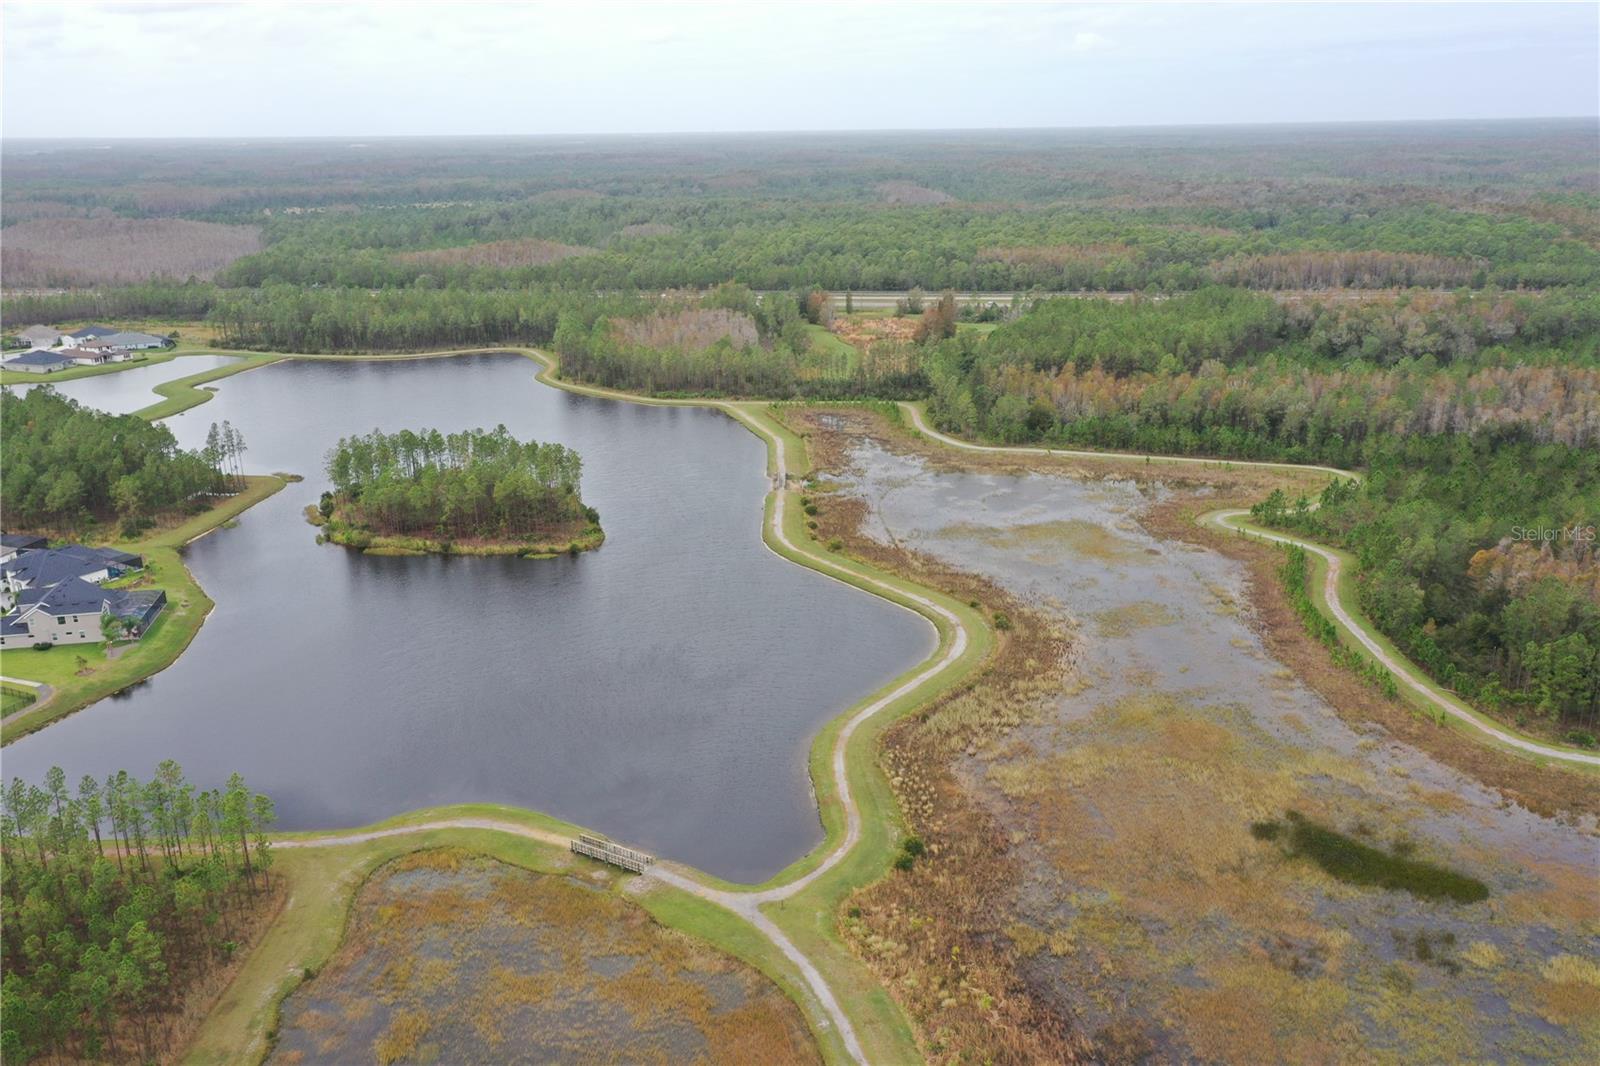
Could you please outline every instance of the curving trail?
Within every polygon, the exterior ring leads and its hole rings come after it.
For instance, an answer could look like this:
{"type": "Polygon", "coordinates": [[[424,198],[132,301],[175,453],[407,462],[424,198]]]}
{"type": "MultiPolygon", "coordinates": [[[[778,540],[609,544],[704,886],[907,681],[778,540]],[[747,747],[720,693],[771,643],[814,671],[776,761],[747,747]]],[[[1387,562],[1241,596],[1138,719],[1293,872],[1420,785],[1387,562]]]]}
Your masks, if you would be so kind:
{"type": "MultiPolygon", "coordinates": [[[[1419,668],[1383,648],[1349,612],[1339,593],[1338,584],[1343,561],[1338,552],[1316,542],[1244,526],[1240,520],[1248,516],[1247,510],[1221,510],[1202,516],[1201,522],[1226,531],[1242,533],[1278,543],[1296,545],[1319,556],[1328,563],[1323,593],[1335,622],[1402,683],[1440,711],[1478,731],[1494,741],[1531,755],[1600,768],[1600,755],[1539,742],[1515,734],[1490,723],[1469,708],[1427,684],[1419,668]]],[[[1151,458],[1158,462],[1253,467],[1299,472],[1313,471],[1358,481],[1359,475],[1332,467],[1256,461],[1229,461],[1192,457],[1148,457],[1140,454],[972,444],[942,433],[929,426],[917,406],[902,402],[900,406],[918,432],[943,444],[964,450],[1098,458],[1132,459],[1151,458]]]]}
{"type": "Polygon", "coordinates": [[[0,676],[0,681],[31,688],[35,694],[35,701],[0,719],[0,726],[10,725],[44,706],[54,695],[54,689],[50,685],[25,679],[0,676]]]}
{"type": "MultiPolygon", "coordinates": [[[[746,892],[714,886],[699,870],[666,861],[651,866],[634,884],[658,881],[728,910],[762,933],[797,969],[825,1015],[817,1024],[835,1030],[851,1061],[865,1064],[868,1060],[851,1020],[821,971],[760,908],[794,897],[844,861],[861,841],[862,813],[848,783],[847,744],[862,724],[957,665],[970,647],[970,633],[959,616],[928,596],[885,582],[834,557],[794,542],[783,529],[788,506],[786,445],[782,435],[770,430],[737,403],[705,400],[657,400],[559,380],[554,359],[537,350],[514,349],[532,357],[544,367],[537,377],[546,384],[569,391],[630,402],[717,408],[737,420],[772,446],[774,465],[773,507],[763,543],[772,551],[842,582],[864,588],[949,629],[943,651],[900,685],[857,710],[841,727],[833,742],[829,766],[845,818],[845,832],[810,871],[780,885],[746,892]]],[[[1441,710],[1498,741],[1536,755],[1600,766],[1600,756],[1547,746],[1500,730],[1426,685],[1409,666],[1383,650],[1347,612],[1336,591],[1341,562],[1338,554],[1316,543],[1233,524],[1247,511],[1217,511],[1202,518],[1219,528],[1298,545],[1328,561],[1325,595],[1336,621],[1403,682],[1441,710]]],[[[1296,472],[1319,472],[1338,478],[1359,479],[1357,474],[1331,467],[1269,462],[974,444],[933,430],[915,405],[900,403],[912,426],[926,437],[960,450],[1096,458],[1143,459],[1157,463],[1222,467],[1254,467],[1296,472]]],[[[359,832],[275,840],[274,847],[291,849],[333,847],[437,830],[454,829],[502,832],[566,850],[569,836],[513,821],[465,816],[359,832]]],[[[471,354],[460,350],[435,355],[471,354]]]]}
{"type": "Polygon", "coordinates": [[[1338,583],[1343,562],[1339,554],[1315,542],[1291,536],[1243,526],[1240,521],[1248,516],[1248,511],[1235,509],[1212,512],[1202,517],[1202,521],[1222,530],[1237,532],[1275,542],[1298,546],[1321,557],[1328,564],[1324,584],[1324,598],[1337,625],[1348,633],[1399,681],[1446,714],[1486,734],[1500,743],[1536,755],[1600,768],[1600,755],[1546,745],[1514,734],[1485,721],[1475,712],[1425,683],[1411,664],[1385,651],[1348,612],[1339,595],[1338,583]]]}
{"type": "MultiPolygon", "coordinates": [[[[845,819],[845,832],[816,866],[797,878],[774,887],[751,891],[738,891],[709,886],[694,869],[665,861],[651,866],[640,879],[656,880],[729,910],[761,932],[799,971],[853,1061],[865,1064],[868,1060],[854,1027],[830,985],[816,966],[760,908],[795,896],[846,859],[862,838],[862,812],[850,789],[847,760],[848,742],[862,724],[955,666],[968,651],[970,634],[959,616],[931,598],[887,583],[795,542],[786,534],[788,459],[784,440],[734,403],[699,403],[725,411],[772,445],[774,462],[774,501],[767,533],[776,543],[824,575],[857,587],[865,586],[893,602],[909,601],[917,613],[948,625],[951,636],[940,653],[904,682],[860,708],[841,727],[831,748],[830,769],[845,819]]],[[[463,817],[357,833],[275,841],[275,848],[331,847],[438,829],[476,829],[504,832],[566,849],[569,837],[509,821],[463,817]]],[[[619,399],[634,399],[617,393],[619,399]]]]}

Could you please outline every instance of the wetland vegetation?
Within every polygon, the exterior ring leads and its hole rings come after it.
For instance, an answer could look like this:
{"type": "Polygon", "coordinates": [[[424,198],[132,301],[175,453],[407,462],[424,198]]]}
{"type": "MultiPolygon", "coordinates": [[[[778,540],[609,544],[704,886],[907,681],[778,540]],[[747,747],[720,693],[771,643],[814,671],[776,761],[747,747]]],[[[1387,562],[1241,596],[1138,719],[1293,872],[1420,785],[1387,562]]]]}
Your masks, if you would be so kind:
{"type": "Polygon", "coordinates": [[[802,1015],[780,990],[757,972],[687,936],[662,927],[637,905],[582,876],[581,871],[537,873],[455,848],[414,852],[380,866],[360,885],[343,938],[334,956],[287,1000],[269,1063],[348,1062],[626,1061],[639,1063],[802,1064],[820,1062],[802,1015]]]}
{"type": "MultiPolygon", "coordinates": [[[[1592,746],[1600,697],[1600,578],[1591,529],[1600,514],[1600,251],[1592,120],[1275,130],[1063,132],[616,141],[381,142],[358,154],[328,143],[129,145],[5,157],[6,273],[46,288],[7,294],[4,325],[160,318],[233,349],[347,355],[533,344],[554,350],[564,380],[662,397],[925,401],[934,426],[979,441],[1348,466],[1360,484],[1198,467],[1193,478],[1125,463],[1046,478],[1018,457],[956,462],[896,429],[879,405],[781,412],[825,479],[808,483],[798,519],[818,544],[971,604],[994,648],[985,668],[885,733],[882,764],[904,816],[868,811],[885,879],[785,911],[786,929],[815,954],[836,932],[907,1015],[928,1061],[1314,1061],[1328,1036],[1384,1060],[1592,1057],[1600,978],[1578,944],[1594,924],[1590,813],[1549,767],[1494,764],[1475,779],[1314,693],[1266,654],[1237,565],[1150,534],[1161,508],[1259,505],[1257,519],[1348,548],[1362,609],[1401,650],[1484,709],[1554,739],[1592,746]],[[857,305],[867,288],[894,290],[886,306],[857,305]],[[1591,530],[1588,537],[1525,537],[1527,530],[1591,530]]],[[[817,839],[815,805],[775,813],[760,801],[808,796],[801,760],[812,702],[847,703],[913,658],[919,643],[883,617],[784,583],[729,547],[713,575],[676,559],[684,543],[740,544],[732,528],[682,521],[737,447],[683,411],[622,414],[564,395],[587,455],[632,451],[590,487],[635,545],[515,573],[516,560],[313,559],[272,546],[308,509],[330,540],[383,551],[566,550],[599,543],[598,515],[580,497],[577,452],[492,431],[405,431],[339,439],[328,459],[329,494],[298,498],[238,538],[264,573],[229,573],[226,544],[190,556],[251,618],[222,616],[205,655],[91,723],[7,756],[35,764],[59,751],[96,762],[194,731],[214,713],[220,662],[231,686],[297,695],[232,700],[240,747],[302,825],[374,820],[471,781],[475,798],[540,804],[729,875],[765,877],[817,839]],[[811,609],[861,654],[843,657],[825,634],[767,633],[739,594],[707,599],[703,589],[757,579],[797,619],[811,609]],[[349,676],[348,662],[396,662],[394,619],[414,619],[473,620],[467,649],[407,645],[392,682],[349,676]],[[730,758],[698,728],[720,707],[799,724],[730,758]],[[573,778],[569,752],[600,734],[628,796],[573,778]],[[606,631],[635,683],[598,692],[584,658],[606,631]],[[302,677],[265,681],[247,653],[259,645],[299,648],[302,677]],[[315,716],[324,751],[288,750],[285,703],[315,716]],[[310,648],[294,631],[315,613],[346,620],[338,647],[310,648]],[[815,696],[815,661],[854,667],[815,696]],[[717,796],[668,789],[681,780],[717,780],[717,796]],[[430,734],[439,707],[478,709],[430,734]]],[[[425,852],[380,869],[361,888],[349,939],[287,1006],[275,1058],[486,1059],[530,1038],[551,1056],[811,1062],[817,1052],[776,990],[566,872],[527,873],[459,852],[425,852]]],[[[160,521],[243,471],[229,437],[91,418],[38,388],[6,401],[6,510],[48,524],[160,521]],[[90,456],[61,442],[83,436],[138,444],[146,458],[90,456]]],[[[396,380],[337,364],[301,365],[229,390],[271,396],[251,443],[286,469],[319,458],[272,423],[477,425],[507,395],[564,429],[561,413],[510,385],[466,361],[421,372],[427,400],[407,409],[396,380]]],[[[1385,689],[1394,681],[1337,645],[1293,552],[1277,577],[1311,636],[1385,689]]],[[[114,1035],[61,1024],[26,1046],[75,1052],[114,1035]]],[[[876,988],[859,1009],[899,1022],[876,988]]]]}
{"type": "Polygon", "coordinates": [[[850,900],[840,918],[850,938],[918,1022],[930,1061],[953,1061],[998,1039],[961,1024],[966,1011],[1071,1019],[1054,1054],[1117,1061],[1197,1055],[1228,1061],[1304,1061],[1316,1054],[1305,1034],[1333,1029],[1401,1061],[1425,1062],[1442,1047],[1467,1056],[1490,1046],[1508,1055],[1583,1055],[1597,1037],[1570,1007],[1599,993],[1571,948],[1595,913],[1587,894],[1589,832],[1538,817],[1371,729],[1353,729],[1256,648],[1242,591],[1223,560],[1149,537],[1137,521],[1194,493],[1211,508],[1235,493],[1265,492],[1247,471],[1153,475],[1139,463],[948,458],[857,411],[793,417],[804,427],[829,486],[820,529],[874,558],[888,553],[935,586],[957,560],[975,597],[1003,607],[1014,622],[988,674],[889,735],[883,761],[925,855],[850,900]],[[1277,820],[1281,846],[1263,845],[1249,827],[1277,820]],[[1028,529],[1070,530],[1070,535],[1028,536],[1028,529]]]}

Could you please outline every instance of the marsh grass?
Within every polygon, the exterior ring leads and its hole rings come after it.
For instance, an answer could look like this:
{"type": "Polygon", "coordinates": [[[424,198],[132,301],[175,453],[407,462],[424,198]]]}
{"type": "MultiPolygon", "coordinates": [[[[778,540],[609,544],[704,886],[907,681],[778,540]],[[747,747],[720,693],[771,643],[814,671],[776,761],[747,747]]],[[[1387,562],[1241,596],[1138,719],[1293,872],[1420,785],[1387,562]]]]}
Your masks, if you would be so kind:
{"type": "MultiPolygon", "coordinates": [[[[1018,970],[1026,948],[1038,946],[1013,924],[1012,888],[1021,874],[1004,831],[960,784],[952,768],[957,759],[1000,742],[1023,724],[1034,721],[1069,678],[1072,648],[1066,629],[993,584],[898,545],[886,545],[861,533],[867,506],[857,497],[839,492],[818,517],[821,536],[839,540],[851,554],[968,603],[979,603],[1007,621],[989,661],[974,679],[888,729],[880,757],[911,835],[902,844],[893,873],[846,898],[837,917],[842,935],[914,1021],[923,1058],[934,1064],[978,1062],[1075,1063],[1090,1058],[1090,1042],[1072,1029],[1068,1016],[1032,992],[1018,970]],[[1008,926],[1024,938],[1020,946],[1007,935],[1008,926]]],[[[786,409],[783,415],[797,431],[806,432],[814,468],[836,478],[848,468],[847,448],[858,435],[879,433],[886,424],[883,414],[858,407],[786,409]]]]}
{"type": "Polygon", "coordinates": [[[1438,865],[1409,857],[1408,847],[1403,841],[1385,852],[1289,810],[1283,822],[1258,822],[1251,824],[1251,835],[1262,841],[1282,841],[1289,856],[1310,859],[1328,875],[1347,884],[1408,892],[1422,899],[1468,903],[1481,902],[1489,897],[1489,887],[1479,880],[1438,865]]]}
{"type": "Polygon", "coordinates": [[[805,1022],[791,1002],[762,976],[690,937],[659,925],[631,901],[575,877],[531,872],[457,849],[435,849],[408,854],[377,869],[357,894],[346,936],[327,966],[287,1000],[274,1060],[399,1063],[499,1061],[512,1049],[532,1061],[714,1062],[735,1064],[818,1062],[805,1022]]]}

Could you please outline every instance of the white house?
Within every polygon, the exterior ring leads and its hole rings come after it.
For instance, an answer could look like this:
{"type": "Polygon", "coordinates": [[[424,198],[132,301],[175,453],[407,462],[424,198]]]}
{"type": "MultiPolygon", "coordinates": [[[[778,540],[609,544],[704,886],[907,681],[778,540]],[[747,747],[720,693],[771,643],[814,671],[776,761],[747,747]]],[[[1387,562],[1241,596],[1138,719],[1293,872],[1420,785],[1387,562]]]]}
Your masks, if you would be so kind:
{"type": "Polygon", "coordinates": [[[113,348],[102,340],[86,340],[63,350],[62,355],[77,365],[98,365],[110,361],[113,348]]]}
{"type": "Polygon", "coordinates": [[[73,348],[78,346],[85,341],[107,337],[119,332],[113,328],[101,325],[92,325],[80,330],[62,334],[61,343],[64,347],[73,348]]]}
{"type": "Polygon", "coordinates": [[[30,646],[38,643],[61,644],[96,643],[104,639],[100,616],[107,610],[109,592],[81,579],[73,578],[48,588],[22,592],[16,609],[4,617],[5,626],[0,626],[0,647],[30,646]]]}

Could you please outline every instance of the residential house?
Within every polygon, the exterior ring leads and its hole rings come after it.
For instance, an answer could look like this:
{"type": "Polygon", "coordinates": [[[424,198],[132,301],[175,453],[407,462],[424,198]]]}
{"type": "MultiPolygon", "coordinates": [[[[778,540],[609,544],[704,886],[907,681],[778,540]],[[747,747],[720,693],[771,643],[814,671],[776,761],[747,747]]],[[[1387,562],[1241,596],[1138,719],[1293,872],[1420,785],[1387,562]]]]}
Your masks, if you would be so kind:
{"type": "Polygon", "coordinates": [[[107,343],[116,347],[129,350],[141,350],[167,347],[171,342],[167,338],[151,334],[136,332],[118,332],[102,338],[107,343]]]}
{"type": "Polygon", "coordinates": [[[80,579],[97,585],[143,567],[142,556],[109,548],[91,548],[79,545],[68,545],[58,549],[34,549],[20,550],[10,559],[0,564],[0,609],[9,610],[25,590],[47,588],[71,579],[80,579]]]}
{"type": "Polygon", "coordinates": [[[62,345],[69,348],[78,346],[85,341],[103,338],[113,335],[119,331],[110,327],[99,325],[91,325],[80,330],[63,334],[61,338],[62,345]]]}
{"type": "Polygon", "coordinates": [[[20,332],[18,336],[32,348],[52,348],[61,340],[62,334],[60,330],[42,325],[36,325],[20,332]]]}
{"type": "Polygon", "coordinates": [[[125,632],[132,636],[142,636],[166,604],[165,593],[159,590],[141,591],[107,590],[80,578],[70,578],[47,588],[29,589],[22,592],[14,609],[0,620],[0,648],[53,644],[97,643],[106,639],[103,617],[110,614],[122,621],[125,632]]]}
{"type": "Polygon", "coordinates": [[[62,350],[62,354],[76,365],[99,365],[110,361],[111,353],[116,350],[102,339],[91,339],[62,350]]]}
{"type": "Polygon", "coordinates": [[[43,349],[33,349],[5,361],[0,365],[5,369],[28,373],[47,374],[66,369],[72,364],[67,358],[57,352],[43,349]]]}
{"type": "Polygon", "coordinates": [[[46,538],[23,534],[0,534],[0,565],[10,562],[21,552],[47,548],[49,543],[46,538]]]}
{"type": "Polygon", "coordinates": [[[0,565],[0,594],[6,613],[0,619],[0,648],[53,644],[93,643],[105,639],[101,616],[109,614],[121,619],[126,634],[140,637],[166,605],[166,595],[160,590],[123,590],[102,588],[100,584],[144,565],[141,556],[113,549],[71,545],[58,549],[41,548],[42,539],[8,536],[13,554],[0,565]]]}

